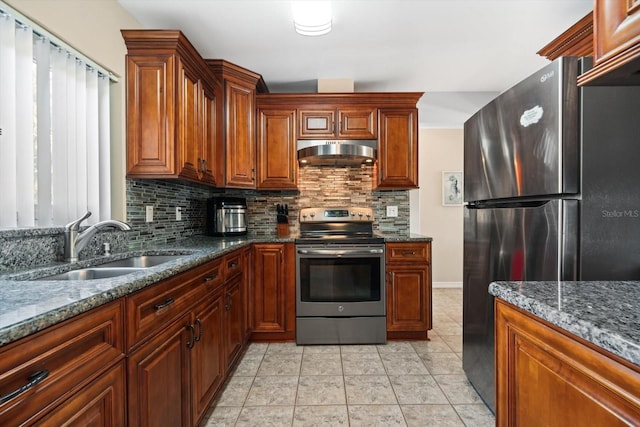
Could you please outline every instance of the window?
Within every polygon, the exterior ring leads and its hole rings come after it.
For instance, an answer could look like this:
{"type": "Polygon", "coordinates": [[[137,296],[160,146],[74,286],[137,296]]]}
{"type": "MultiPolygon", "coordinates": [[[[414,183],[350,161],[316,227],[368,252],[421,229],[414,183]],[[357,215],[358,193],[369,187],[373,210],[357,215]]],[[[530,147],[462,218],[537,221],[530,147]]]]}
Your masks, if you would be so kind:
{"type": "Polygon", "coordinates": [[[110,178],[109,174],[110,120],[109,90],[110,74],[5,4],[0,2],[0,192],[0,227],[42,227],[61,226],[91,211],[90,224],[110,218],[110,178]]]}

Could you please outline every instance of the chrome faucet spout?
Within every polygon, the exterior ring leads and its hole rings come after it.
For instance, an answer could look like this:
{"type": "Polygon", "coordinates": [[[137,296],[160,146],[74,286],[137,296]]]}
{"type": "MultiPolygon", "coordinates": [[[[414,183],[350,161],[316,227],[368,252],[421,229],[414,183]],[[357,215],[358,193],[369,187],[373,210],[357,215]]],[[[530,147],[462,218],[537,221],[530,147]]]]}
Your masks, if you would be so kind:
{"type": "Polygon", "coordinates": [[[81,233],[79,233],[79,229],[81,222],[88,218],[91,214],[91,212],[87,212],[83,217],[70,223],[65,226],[64,237],[64,257],[66,262],[74,262],[78,261],[78,255],[80,251],[86,247],[92,237],[100,230],[111,227],[126,231],[131,230],[131,227],[126,223],[115,220],[108,220],[102,221],[89,227],[81,233]]]}

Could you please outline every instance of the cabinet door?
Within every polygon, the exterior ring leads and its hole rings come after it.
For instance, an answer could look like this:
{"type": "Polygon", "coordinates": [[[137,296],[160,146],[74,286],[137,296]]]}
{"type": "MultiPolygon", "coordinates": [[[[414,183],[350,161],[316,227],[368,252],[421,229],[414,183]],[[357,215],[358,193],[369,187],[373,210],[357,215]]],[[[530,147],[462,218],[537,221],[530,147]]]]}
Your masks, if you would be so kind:
{"type": "Polygon", "coordinates": [[[127,177],[166,177],[173,176],[177,173],[175,161],[174,143],[175,119],[174,101],[175,97],[174,78],[175,57],[171,55],[127,55],[127,177]]]}
{"type": "Polygon", "coordinates": [[[353,109],[340,109],[338,112],[339,117],[338,138],[367,139],[377,139],[377,108],[355,108],[353,109]]]}
{"type": "Polygon", "coordinates": [[[225,332],[226,342],[225,344],[227,369],[231,368],[240,354],[244,345],[245,331],[244,317],[245,319],[244,304],[243,279],[241,276],[237,276],[226,285],[225,294],[225,307],[226,313],[225,332]]]}
{"type": "Polygon", "coordinates": [[[124,426],[126,422],[125,362],[123,360],[88,385],[71,396],[41,420],[38,424],[56,426],[97,426],[110,427],[124,426]]]}
{"type": "Polygon", "coordinates": [[[284,261],[284,244],[255,244],[253,256],[254,260],[253,315],[253,332],[286,332],[286,301],[284,261]]]}
{"type": "Polygon", "coordinates": [[[191,356],[191,374],[193,414],[193,419],[197,422],[204,416],[215,393],[223,381],[225,372],[224,359],[223,321],[225,313],[224,304],[224,294],[221,289],[194,310],[194,324],[197,340],[192,349],[191,356]]]}
{"type": "Polygon", "coordinates": [[[640,85],[640,0],[595,0],[593,15],[594,28],[593,33],[594,60],[595,66],[590,70],[578,77],[578,85],[640,85]]]}
{"type": "Polygon", "coordinates": [[[226,121],[226,186],[237,188],[255,188],[255,131],[254,126],[255,90],[251,89],[227,80],[226,84],[226,110],[227,114],[226,121]]]}
{"type": "Polygon", "coordinates": [[[431,290],[429,280],[429,267],[425,263],[415,265],[387,266],[387,273],[388,277],[387,284],[387,331],[426,331],[431,328],[430,316],[431,298],[431,290]]]}
{"type": "Polygon", "coordinates": [[[205,86],[202,94],[203,98],[201,115],[202,119],[202,130],[201,167],[201,180],[206,183],[214,185],[222,185],[221,171],[223,170],[222,157],[224,152],[221,148],[222,138],[222,88],[218,85],[214,85],[213,88],[205,86]]]}
{"type": "Polygon", "coordinates": [[[295,109],[269,110],[262,110],[258,111],[258,176],[257,189],[297,189],[297,170],[295,128],[295,109]]]}
{"type": "Polygon", "coordinates": [[[528,425],[563,426],[617,426],[640,425],[640,368],[627,362],[620,363],[600,349],[546,323],[496,297],[495,310],[496,387],[496,426],[528,425]]]}
{"type": "Polygon", "coordinates": [[[178,119],[178,128],[179,142],[178,146],[180,163],[180,170],[179,175],[184,178],[196,181],[200,179],[200,172],[201,166],[200,157],[200,153],[202,142],[202,137],[200,123],[201,119],[200,115],[201,111],[200,105],[203,100],[202,88],[197,75],[184,66],[179,66],[179,87],[178,106],[179,110],[178,119]]]}
{"type": "Polygon", "coordinates": [[[188,329],[191,318],[189,313],[181,317],[128,357],[128,409],[129,426],[191,426],[191,411],[189,382],[190,362],[190,351],[188,347],[192,346],[193,340],[193,335],[188,329]]]}
{"type": "Polygon", "coordinates": [[[379,114],[379,140],[377,170],[377,189],[409,189],[418,187],[418,156],[417,133],[417,109],[380,109],[379,114]]]}
{"type": "Polygon", "coordinates": [[[335,138],[336,134],[335,130],[336,126],[336,113],[335,109],[298,109],[299,132],[298,137],[300,139],[312,139],[335,138]]]}

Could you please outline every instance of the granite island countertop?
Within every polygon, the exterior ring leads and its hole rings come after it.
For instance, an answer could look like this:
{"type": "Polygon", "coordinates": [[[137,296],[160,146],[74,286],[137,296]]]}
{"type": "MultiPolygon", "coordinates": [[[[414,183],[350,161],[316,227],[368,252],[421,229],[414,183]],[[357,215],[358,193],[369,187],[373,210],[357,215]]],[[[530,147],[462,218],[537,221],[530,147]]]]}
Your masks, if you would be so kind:
{"type": "MultiPolygon", "coordinates": [[[[51,265],[35,267],[0,273],[0,347],[44,329],[48,327],[149,286],[162,280],[192,268],[253,243],[274,243],[295,242],[296,235],[291,235],[286,237],[251,235],[225,238],[218,237],[196,236],[173,243],[147,247],[84,260],[74,263],[55,263],[51,265]],[[126,275],[94,280],[71,280],[57,281],[35,280],[42,277],[139,255],[182,255],[177,259],[126,275]]],[[[385,241],[431,241],[430,237],[412,234],[384,234],[385,241]]]]}
{"type": "Polygon", "coordinates": [[[597,281],[561,282],[494,282],[489,285],[489,293],[605,350],[610,352],[640,367],[640,281],[597,281]]]}

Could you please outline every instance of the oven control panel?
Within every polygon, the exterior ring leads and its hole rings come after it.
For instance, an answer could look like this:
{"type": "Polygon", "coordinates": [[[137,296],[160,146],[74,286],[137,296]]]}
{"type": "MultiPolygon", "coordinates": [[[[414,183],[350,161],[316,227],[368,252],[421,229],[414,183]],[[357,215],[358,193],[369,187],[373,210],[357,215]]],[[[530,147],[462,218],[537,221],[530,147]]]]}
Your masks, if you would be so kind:
{"type": "Polygon", "coordinates": [[[351,207],[331,207],[329,208],[304,208],[300,210],[300,222],[373,222],[373,208],[351,207]]]}

